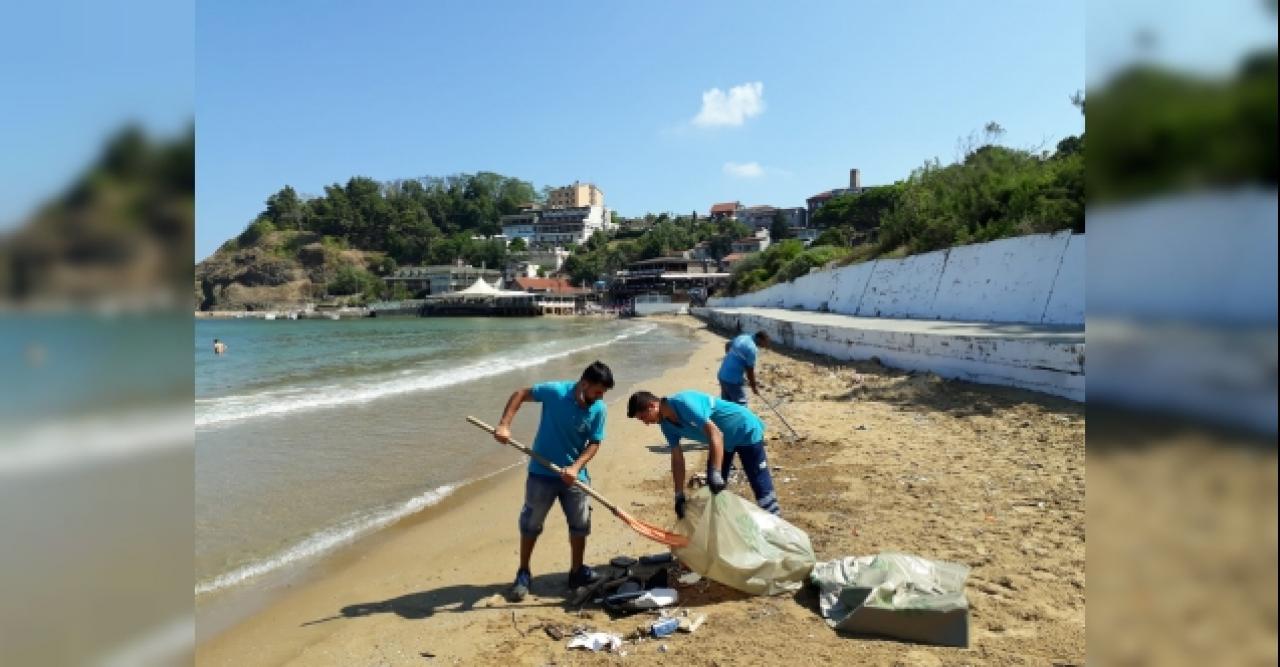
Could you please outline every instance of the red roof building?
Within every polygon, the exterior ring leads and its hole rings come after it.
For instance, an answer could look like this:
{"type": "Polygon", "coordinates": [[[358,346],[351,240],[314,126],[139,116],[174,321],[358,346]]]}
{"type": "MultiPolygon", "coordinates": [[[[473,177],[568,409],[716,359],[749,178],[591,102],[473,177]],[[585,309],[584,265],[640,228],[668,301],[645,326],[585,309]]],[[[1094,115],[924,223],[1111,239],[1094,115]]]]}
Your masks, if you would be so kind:
{"type": "Polygon", "coordinates": [[[516,277],[515,283],[519,289],[527,292],[566,295],[574,295],[590,293],[588,289],[574,287],[566,278],[544,278],[516,277]]]}
{"type": "Polygon", "coordinates": [[[731,219],[736,218],[738,212],[742,207],[741,202],[734,202],[718,203],[713,205],[710,210],[710,216],[713,220],[724,219],[726,218],[731,219]]]}

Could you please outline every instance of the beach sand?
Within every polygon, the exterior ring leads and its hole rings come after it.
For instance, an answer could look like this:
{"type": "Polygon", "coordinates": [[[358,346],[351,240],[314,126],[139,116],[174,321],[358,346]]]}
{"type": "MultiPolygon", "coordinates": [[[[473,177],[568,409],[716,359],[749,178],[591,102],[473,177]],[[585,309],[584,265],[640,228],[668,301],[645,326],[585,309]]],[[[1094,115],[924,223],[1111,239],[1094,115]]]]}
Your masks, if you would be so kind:
{"type": "MultiPolygon", "coordinates": [[[[304,583],[288,588],[257,612],[196,647],[200,665],[663,664],[910,664],[1083,664],[1085,648],[1084,405],[1025,391],[944,381],[930,374],[907,374],[867,362],[837,362],[801,353],[763,351],[757,368],[761,383],[772,397],[787,399],[780,410],[802,437],[793,440],[776,416],[753,399],[769,429],[769,455],[785,518],[809,533],[819,560],[896,550],[968,564],[972,569],[967,588],[971,610],[970,648],[958,649],[837,635],[819,618],[815,594],[808,590],[770,598],[749,597],[708,581],[680,589],[681,604],[709,617],[697,633],[624,645],[627,656],[570,651],[543,632],[542,625],[582,626],[629,636],[646,617],[613,618],[589,604],[580,613],[567,610],[565,583],[569,556],[564,517],[554,509],[533,558],[534,594],[518,605],[494,598],[509,586],[518,562],[516,520],[523,494],[523,469],[507,472],[467,488],[440,504],[331,559],[304,583]]],[[[611,396],[607,441],[590,467],[596,488],[619,506],[648,521],[668,526],[672,520],[669,456],[659,449],[660,431],[625,417],[625,395],[611,396]]],[[[661,394],[689,388],[718,393],[714,380],[725,338],[703,329],[687,364],[642,387],[661,394]]],[[[597,506],[586,560],[599,566],[620,553],[635,556],[662,551],[597,506]]],[[[691,472],[702,468],[704,452],[688,455],[691,472]]],[[[477,429],[476,446],[500,446],[477,429]]],[[[750,490],[741,481],[729,488],[750,499],[750,490]]],[[[702,329],[696,319],[672,319],[702,329]]],[[[493,424],[499,415],[475,415],[493,424]]],[[[533,433],[515,433],[528,443],[533,433]]]]}

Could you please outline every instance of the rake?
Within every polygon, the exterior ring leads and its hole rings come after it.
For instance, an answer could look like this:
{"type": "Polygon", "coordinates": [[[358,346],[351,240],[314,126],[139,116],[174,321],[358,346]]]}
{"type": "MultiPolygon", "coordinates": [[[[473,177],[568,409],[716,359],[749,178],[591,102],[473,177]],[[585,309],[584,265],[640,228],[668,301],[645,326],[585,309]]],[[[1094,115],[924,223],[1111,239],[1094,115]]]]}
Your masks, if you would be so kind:
{"type": "Polygon", "coordinates": [[[772,404],[767,397],[762,396],[763,401],[773,412],[791,433],[793,439],[799,437],[799,435],[794,428],[790,425],[777,408],[783,401],[780,399],[772,404]]]}
{"type": "MultiPolygon", "coordinates": [[[[579,480],[575,480],[575,484],[594,499],[602,504],[627,525],[642,536],[671,547],[679,548],[687,546],[689,542],[687,537],[661,528],[635,518],[615,505],[589,486],[579,480]]],[[[507,444],[529,456],[542,465],[550,469],[558,474],[562,473],[562,469],[514,439],[509,438],[507,444]]],[[[491,434],[495,433],[494,428],[475,417],[468,416],[466,421],[491,434]]]]}

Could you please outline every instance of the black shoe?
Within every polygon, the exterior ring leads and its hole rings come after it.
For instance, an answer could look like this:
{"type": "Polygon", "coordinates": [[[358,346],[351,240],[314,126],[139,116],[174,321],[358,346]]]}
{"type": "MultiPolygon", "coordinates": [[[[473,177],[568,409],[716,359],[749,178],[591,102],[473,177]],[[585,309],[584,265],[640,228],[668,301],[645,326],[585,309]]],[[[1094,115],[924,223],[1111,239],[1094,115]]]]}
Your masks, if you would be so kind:
{"type": "Polygon", "coordinates": [[[569,575],[568,585],[570,589],[575,589],[582,586],[588,586],[598,581],[599,577],[595,571],[588,566],[584,565],[569,575]]]}
{"type": "Polygon", "coordinates": [[[531,574],[528,570],[520,569],[517,573],[516,578],[509,592],[509,598],[514,602],[522,601],[530,592],[531,580],[531,574]]]}

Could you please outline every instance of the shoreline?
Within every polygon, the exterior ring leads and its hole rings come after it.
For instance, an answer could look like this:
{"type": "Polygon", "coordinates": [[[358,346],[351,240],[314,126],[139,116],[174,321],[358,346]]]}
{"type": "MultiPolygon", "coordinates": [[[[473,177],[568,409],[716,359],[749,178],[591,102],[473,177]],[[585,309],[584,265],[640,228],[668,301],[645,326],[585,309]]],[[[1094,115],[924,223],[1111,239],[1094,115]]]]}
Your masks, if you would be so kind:
{"type": "MultiPolygon", "coordinates": [[[[280,664],[287,653],[301,649],[327,634],[317,629],[330,623],[326,621],[305,628],[292,624],[298,631],[272,641],[285,628],[275,625],[280,618],[292,616],[304,609],[329,612],[298,623],[340,615],[343,607],[365,603],[377,596],[351,596],[346,605],[337,605],[341,591],[365,590],[364,582],[380,577],[369,570],[370,562],[396,562],[392,570],[400,571],[408,561],[416,562],[409,569],[421,572],[422,560],[455,564],[447,574],[469,579],[461,563],[475,564],[476,560],[458,554],[481,550],[502,549],[504,557],[487,556],[481,559],[489,596],[506,588],[516,569],[518,546],[516,520],[523,497],[524,463],[462,485],[439,502],[301,565],[291,572],[263,574],[262,583],[250,581],[206,594],[211,597],[197,606],[196,660],[202,664],[280,664]],[[439,544],[433,535],[452,535],[447,545],[439,544]],[[409,557],[415,546],[424,547],[417,557],[409,557]],[[327,607],[323,601],[336,601],[327,607]]],[[[628,446],[642,424],[625,418],[626,395],[612,394],[606,398],[610,413],[605,444],[619,443],[617,449],[602,450],[590,466],[599,491],[624,508],[635,492],[627,487],[625,468],[655,457],[644,447],[628,446]]],[[[569,565],[563,515],[553,509],[534,557],[535,578],[550,593],[557,592],[556,578],[563,579],[569,565]]],[[[597,564],[608,558],[593,558],[593,545],[605,535],[612,542],[625,539],[635,546],[646,543],[606,512],[594,512],[592,538],[588,543],[587,562],[597,564]]],[[[705,357],[699,377],[714,377],[708,369],[721,353],[719,338],[705,332],[689,360],[705,357]]],[[[684,376],[692,364],[687,362],[644,384],[647,388],[666,384],[672,375],[684,376]]],[[[652,318],[694,329],[703,326],[690,318],[652,318]]],[[[452,581],[454,585],[466,585],[437,572],[426,580],[452,581]]],[[[499,446],[477,429],[476,442],[499,446]]],[[[516,438],[531,444],[533,433],[515,433],[516,438]]],[[[412,582],[418,575],[403,573],[395,579],[412,582]]],[[[493,422],[498,416],[477,414],[480,419],[493,422]]],[[[537,406],[527,405],[521,412],[536,412],[537,406]]],[[[650,543],[649,551],[660,551],[663,547],[650,543]]],[[[669,470],[663,457],[661,470],[669,470]]],[[[649,439],[662,439],[655,433],[649,439]]]]}
{"type": "MultiPolygon", "coordinates": [[[[704,630],[659,641],[624,644],[627,656],[573,652],[541,631],[545,625],[582,626],[626,636],[649,616],[612,618],[591,604],[579,612],[565,606],[568,553],[564,516],[553,508],[532,560],[533,594],[520,604],[494,597],[509,586],[518,562],[517,516],[524,492],[518,472],[498,475],[482,488],[460,493],[355,545],[223,632],[196,645],[196,662],[209,665],[490,664],[522,665],[571,664],[786,664],[801,660],[829,664],[1042,664],[1085,659],[1084,405],[1024,390],[978,385],[888,369],[872,361],[842,362],[804,352],[762,350],[757,369],[763,385],[801,437],[790,439],[775,415],[765,410],[766,443],[784,518],[809,534],[818,560],[896,550],[969,565],[970,647],[948,648],[833,633],[820,617],[812,591],[769,598],[745,596],[713,582],[678,587],[681,607],[708,614],[704,630]]],[[[670,462],[658,430],[625,417],[626,396],[610,394],[606,443],[590,467],[596,489],[637,518],[663,526],[672,525],[670,462]]],[[[690,316],[651,318],[696,330],[687,362],[635,387],[663,395],[683,388],[719,393],[714,381],[725,339],[690,316]]],[[[606,512],[595,512],[585,562],[600,566],[616,555],[642,556],[666,549],[635,534],[606,512]]],[[[705,448],[685,449],[689,470],[704,465],[705,448]]],[[[749,499],[750,491],[740,480],[729,489],[749,499]]]]}

